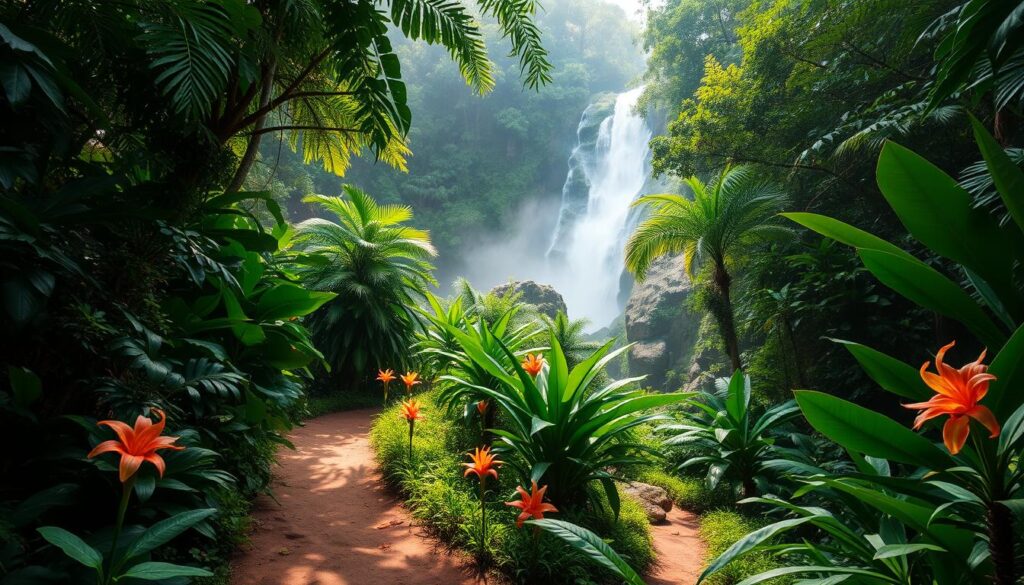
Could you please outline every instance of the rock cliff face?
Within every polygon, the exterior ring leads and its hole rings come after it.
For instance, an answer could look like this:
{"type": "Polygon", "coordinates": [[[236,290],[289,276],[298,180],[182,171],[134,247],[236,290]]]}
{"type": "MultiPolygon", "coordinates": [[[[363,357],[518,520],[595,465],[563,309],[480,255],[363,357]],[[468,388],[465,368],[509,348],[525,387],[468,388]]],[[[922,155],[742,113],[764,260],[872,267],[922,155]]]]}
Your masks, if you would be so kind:
{"type": "Polygon", "coordinates": [[[654,387],[664,387],[667,370],[688,364],[697,335],[700,320],[687,313],[684,304],[692,289],[692,285],[685,273],[682,256],[672,257],[663,257],[654,262],[645,281],[634,285],[625,308],[625,328],[628,341],[635,344],[629,353],[630,376],[647,375],[647,384],[654,387]]]}
{"type": "Polygon", "coordinates": [[[522,294],[521,301],[536,307],[540,313],[553,318],[560,312],[567,313],[566,303],[561,295],[551,286],[537,283],[533,281],[513,281],[493,288],[490,292],[500,296],[507,294],[510,290],[522,294]]]}

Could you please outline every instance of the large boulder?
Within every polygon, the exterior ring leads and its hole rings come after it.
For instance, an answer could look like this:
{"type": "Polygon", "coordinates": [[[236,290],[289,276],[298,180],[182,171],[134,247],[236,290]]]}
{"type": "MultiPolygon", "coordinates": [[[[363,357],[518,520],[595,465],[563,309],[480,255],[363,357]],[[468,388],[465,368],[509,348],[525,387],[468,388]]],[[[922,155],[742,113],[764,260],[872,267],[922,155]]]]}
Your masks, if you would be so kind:
{"type": "Polygon", "coordinates": [[[621,485],[623,493],[637,501],[645,511],[651,524],[655,524],[665,521],[668,512],[673,508],[673,503],[666,490],[657,486],[640,482],[629,482],[621,485]]]}
{"type": "Polygon", "coordinates": [[[513,281],[493,288],[490,292],[499,296],[504,296],[510,292],[522,294],[520,301],[535,306],[539,312],[553,318],[560,312],[567,313],[567,306],[562,296],[551,285],[540,284],[533,281],[513,281]]]}
{"type": "Polygon", "coordinates": [[[685,302],[692,290],[692,285],[686,273],[682,256],[668,256],[657,259],[652,265],[645,280],[634,285],[625,308],[625,330],[628,341],[635,344],[629,352],[630,376],[646,375],[648,384],[654,387],[664,387],[667,373],[670,369],[688,366],[697,337],[699,319],[689,314],[685,307],[685,302]]]}

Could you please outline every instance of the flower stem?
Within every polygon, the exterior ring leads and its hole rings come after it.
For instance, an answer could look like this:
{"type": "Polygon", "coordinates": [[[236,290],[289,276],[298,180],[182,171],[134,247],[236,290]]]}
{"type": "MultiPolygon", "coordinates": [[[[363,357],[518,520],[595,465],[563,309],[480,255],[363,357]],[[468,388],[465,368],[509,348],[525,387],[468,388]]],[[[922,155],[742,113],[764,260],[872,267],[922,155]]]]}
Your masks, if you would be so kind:
{"type": "Polygon", "coordinates": [[[115,569],[115,556],[120,535],[122,531],[127,509],[137,476],[132,475],[123,485],[122,495],[118,510],[112,541],[110,552],[109,567],[105,580],[106,583],[110,583],[115,569]]]}
{"type": "Polygon", "coordinates": [[[486,529],[487,525],[486,520],[485,477],[481,477],[480,484],[481,521],[480,561],[483,562],[485,557],[486,545],[486,529]]]}
{"type": "Polygon", "coordinates": [[[414,427],[415,421],[409,421],[409,462],[411,466],[413,459],[413,443],[414,427]]]}

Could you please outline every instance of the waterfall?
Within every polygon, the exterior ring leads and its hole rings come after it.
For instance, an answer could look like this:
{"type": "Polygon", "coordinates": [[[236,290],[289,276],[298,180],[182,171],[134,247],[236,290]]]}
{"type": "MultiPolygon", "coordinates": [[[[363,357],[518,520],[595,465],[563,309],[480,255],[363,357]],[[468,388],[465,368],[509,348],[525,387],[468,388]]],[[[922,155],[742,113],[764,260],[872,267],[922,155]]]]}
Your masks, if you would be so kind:
{"type": "Polygon", "coordinates": [[[584,111],[577,132],[577,144],[569,158],[569,170],[562,192],[561,208],[548,252],[548,259],[556,289],[562,293],[573,317],[586,317],[596,327],[606,326],[621,314],[620,284],[624,267],[623,252],[635,215],[631,213],[631,204],[641,192],[650,174],[650,156],[649,143],[652,133],[645,121],[633,111],[643,87],[616,96],[611,114],[607,105],[593,104],[584,111]]]}

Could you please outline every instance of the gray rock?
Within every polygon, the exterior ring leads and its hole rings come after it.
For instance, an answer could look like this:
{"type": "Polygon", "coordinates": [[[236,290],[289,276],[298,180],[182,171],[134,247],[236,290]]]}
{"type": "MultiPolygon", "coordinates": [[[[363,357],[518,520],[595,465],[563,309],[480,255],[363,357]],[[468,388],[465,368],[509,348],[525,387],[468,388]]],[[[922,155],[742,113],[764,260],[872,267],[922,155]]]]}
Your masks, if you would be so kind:
{"type": "Polygon", "coordinates": [[[562,296],[550,285],[540,284],[533,281],[513,281],[493,288],[490,292],[499,296],[503,296],[511,290],[515,293],[521,293],[521,301],[536,307],[539,312],[553,318],[560,312],[567,313],[567,307],[562,296]]]}
{"type": "Polygon", "coordinates": [[[673,503],[666,490],[657,486],[640,482],[630,482],[625,484],[621,484],[623,493],[640,503],[648,517],[649,523],[654,524],[662,522],[666,519],[667,513],[673,508],[673,503]]]}
{"type": "Polygon", "coordinates": [[[667,371],[678,366],[687,366],[697,335],[699,318],[690,314],[685,308],[685,302],[692,290],[692,285],[686,274],[681,256],[668,256],[657,259],[652,265],[645,280],[634,285],[625,308],[625,330],[628,341],[637,344],[629,352],[630,375],[648,375],[647,384],[656,387],[664,387],[667,371]]]}

